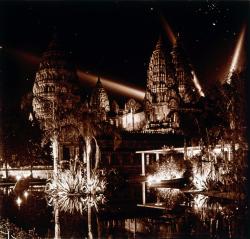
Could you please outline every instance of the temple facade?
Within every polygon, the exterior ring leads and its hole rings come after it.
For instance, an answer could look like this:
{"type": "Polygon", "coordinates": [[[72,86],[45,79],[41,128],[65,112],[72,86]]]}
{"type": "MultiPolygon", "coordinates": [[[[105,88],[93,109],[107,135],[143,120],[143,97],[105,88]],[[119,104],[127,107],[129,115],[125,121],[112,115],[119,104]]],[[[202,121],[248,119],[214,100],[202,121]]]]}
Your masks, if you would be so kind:
{"type": "MultiPolygon", "coordinates": [[[[91,115],[96,123],[104,122],[112,125],[119,129],[123,137],[123,146],[120,148],[125,152],[124,161],[133,156],[126,154],[132,150],[137,150],[142,147],[151,149],[152,145],[150,140],[154,140],[154,145],[161,145],[166,141],[165,136],[171,135],[172,143],[174,135],[183,137],[183,128],[182,120],[187,112],[196,111],[195,104],[199,96],[193,82],[192,70],[185,57],[179,40],[178,38],[172,50],[167,55],[161,36],[157,42],[150,58],[147,73],[147,77],[145,87],[145,96],[143,101],[139,102],[132,98],[127,100],[122,108],[116,101],[110,102],[107,92],[103,86],[99,76],[96,85],[93,89],[89,99],[87,98],[83,101],[78,93],[77,78],[76,70],[69,59],[66,53],[55,40],[50,43],[48,49],[44,53],[37,72],[33,88],[33,107],[34,113],[44,131],[49,133],[50,139],[53,145],[53,151],[55,156],[54,167],[68,162],[77,157],[83,158],[83,145],[81,145],[82,130],[86,129],[86,124],[81,120],[91,115]],[[149,140],[145,140],[147,136],[149,140]],[[162,138],[159,134],[165,137],[162,138]]],[[[107,154],[110,162],[113,154],[109,149],[102,149],[103,154],[107,154]]],[[[123,154],[119,152],[117,157],[121,159],[123,154]]],[[[102,145],[108,145],[107,141],[102,145]]],[[[103,160],[106,157],[102,155],[103,160]]]]}
{"type": "Polygon", "coordinates": [[[100,119],[107,121],[119,128],[126,131],[133,131],[149,133],[165,133],[182,134],[181,119],[188,111],[196,111],[195,104],[199,98],[199,92],[195,87],[193,80],[192,68],[188,62],[181,44],[179,35],[169,55],[165,52],[164,45],[161,36],[160,36],[153,51],[148,65],[146,86],[145,93],[145,97],[143,102],[138,102],[133,99],[129,99],[122,109],[115,101],[111,103],[111,107],[109,107],[110,103],[105,91],[102,86],[99,78],[94,90],[93,91],[90,104],[94,112],[98,109],[100,119]],[[93,99],[100,99],[95,101],[95,103],[92,103],[93,99]]]}

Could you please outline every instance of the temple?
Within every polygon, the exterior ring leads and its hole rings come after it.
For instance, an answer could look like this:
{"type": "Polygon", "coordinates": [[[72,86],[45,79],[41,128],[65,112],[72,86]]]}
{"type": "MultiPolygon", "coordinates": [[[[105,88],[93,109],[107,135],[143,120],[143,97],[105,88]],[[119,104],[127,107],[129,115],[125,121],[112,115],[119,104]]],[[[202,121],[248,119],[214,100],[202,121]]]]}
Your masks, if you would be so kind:
{"type": "Polygon", "coordinates": [[[98,120],[102,121],[107,120],[107,114],[110,110],[109,100],[106,91],[102,85],[102,84],[99,77],[96,85],[92,92],[89,104],[93,113],[94,113],[98,120]]]}
{"type": "Polygon", "coordinates": [[[147,77],[145,81],[145,96],[143,102],[138,102],[132,97],[125,102],[124,107],[120,107],[114,99],[111,103],[107,92],[103,86],[101,77],[98,77],[96,85],[93,89],[89,98],[80,96],[78,92],[79,86],[76,71],[69,58],[56,39],[51,42],[48,48],[44,53],[38,70],[36,76],[33,88],[33,107],[36,117],[40,122],[45,131],[50,133],[49,137],[53,144],[54,155],[57,155],[53,166],[67,164],[70,160],[80,157],[84,161],[81,139],[82,135],[81,131],[94,129],[87,129],[85,115],[99,125],[103,123],[117,129],[122,137],[122,143],[116,153],[111,147],[113,144],[105,139],[99,138],[102,155],[102,162],[109,164],[114,160],[117,162],[126,162],[133,161],[134,155],[127,152],[135,152],[136,150],[149,149],[153,147],[160,147],[167,143],[174,144],[175,138],[179,143],[179,145],[183,144],[183,138],[185,136],[185,121],[190,113],[200,111],[195,105],[199,97],[199,92],[195,87],[193,80],[192,70],[186,58],[178,37],[172,50],[167,55],[162,37],[160,36],[150,57],[147,72],[147,77]],[[60,132],[57,134],[50,132],[60,132]]]}
{"type": "Polygon", "coordinates": [[[180,37],[178,36],[171,52],[166,56],[163,41],[161,35],[157,42],[150,59],[147,74],[147,78],[144,101],[142,102],[138,102],[134,99],[129,99],[125,104],[124,109],[120,108],[116,101],[114,102],[110,110],[109,105],[108,96],[103,88],[99,78],[91,97],[90,104],[93,111],[97,112],[101,120],[105,120],[119,128],[126,131],[131,131],[151,133],[162,133],[183,134],[183,132],[181,120],[185,118],[185,113],[197,111],[196,103],[199,98],[199,92],[195,87],[193,79],[192,69],[185,56],[181,43],[180,37]]]}

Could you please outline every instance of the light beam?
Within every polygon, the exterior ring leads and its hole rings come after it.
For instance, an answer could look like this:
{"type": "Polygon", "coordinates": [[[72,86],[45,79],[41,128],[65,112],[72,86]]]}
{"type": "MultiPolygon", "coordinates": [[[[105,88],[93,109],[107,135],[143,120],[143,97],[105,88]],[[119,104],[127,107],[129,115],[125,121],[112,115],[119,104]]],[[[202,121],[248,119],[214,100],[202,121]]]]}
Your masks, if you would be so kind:
{"type": "Polygon", "coordinates": [[[8,48],[10,49],[6,49],[6,51],[18,58],[21,59],[22,59],[23,62],[27,62],[29,64],[34,65],[38,65],[40,62],[41,58],[31,53],[21,50],[16,50],[12,49],[8,48]]]}
{"type": "Polygon", "coordinates": [[[198,91],[198,92],[201,97],[205,97],[205,95],[202,89],[200,84],[199,83],[198,79],[194,71],[191,71],[191,72],[193,76],[193,82],[195,86],[198,91]]]}
{"type": "MultiPolygon", "coordinates": [[[[143,100],[144,98],[145,92],[137,87],[132,85],[129,85],[125,83],[116,81],[112,79],[104,78],[102,78],[102,83],[105,88],[120,95],[126,96],[134,98],[138,100],[143,100]]],[[[23,50],[17,50],[9,49],[8,51],[15,56],[25,62],[26,62],[31,65],[38,65],[41,60],[41,58],[31,53],[22,51],[23,50]]],[[[91,86],[95,86],[98,76],[93,74],[87,73],[87,72],[80,69],[77,69],[77,74],[80,79],[91,86]]]]}
{"type": "MultiPolygon", "coordinates": [[[[172,44],[173,45],[177,44],[176,43],[176,37],[173,31],[163,15],[161,13],[160,18],[161,22],[164,29],[168,37],[168,38],[172,44]]],[[[194,70],[191,72],[193,76],[193,82],[196,88],[197,89],[200,96],[204,97],[205,95],[200,84],[196,74],[195,74],[194,70]]]]}
{"type": "Polygon", "coordinates": [[[163,15],[161,13],[160,19],[163,27],[169,39],[173,46],[176,42],[176,38],[175,35],[172,30],[170,26],[163,15]]]}
{"type": "MultiPolygon", "coordinates": [[[[123,83],[117,82],[117,81],[106,78],[101,78],[101,81],[105,89],[106,89],[119,94],[122,95],[135,98],[139,100],[143,100],[145,95],[145,93],[143,90],[137,89],[135,87],[127,85],[123,83]]],[[[88,73],[82,70],[79,70],[78,68],[77,73],[78,77],[82,80],[92,85],[96,84],[96,83],[98,76],[93,74],[88,73]]]]}
{"type": "Polygon", "coordinates": [[[233,71],[237,69],[238,66],[239,68],[240,57],[242,52],[243,46],[246,30],[246,25],[243,25],[243,27],[239,36],[234,53],[231,64],[229,70],[228,76],[226,81],[230,84],[231,80],[230,78],[231,78],[233,71]]]}

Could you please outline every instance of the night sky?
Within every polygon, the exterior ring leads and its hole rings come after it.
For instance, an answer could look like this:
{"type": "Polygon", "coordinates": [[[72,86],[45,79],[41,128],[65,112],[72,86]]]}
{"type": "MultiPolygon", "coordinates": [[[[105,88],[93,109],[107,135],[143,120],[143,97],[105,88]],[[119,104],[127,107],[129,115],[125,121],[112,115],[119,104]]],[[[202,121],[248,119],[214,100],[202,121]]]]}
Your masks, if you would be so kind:
{"type": "MultiPolygon", "coordinates": [[[[46,48],[54,33],[58,34],[65,44],[65,48],[72,53],[76,66],[90,73],[131,84],[144,90],[146,85],[147,67],[154,47],[160,33],[162,33],[167,50],[171,48],[171,44],[164,30],[160,17],[164,17],[175,34],[180,33],[182,37],[184,48],[195,70],[199,80],[204,89],[216,81],[222,81],[225,71],[229,67],[239,34],[244,23],[248,23],[249,2],[225,2],[205,1],[199,2],[187,1],[183,2],[177,1],[171,2],[167,1],[155,2],[122,2],[118,1],[108,2],[90,2],[80,1],[72,3],[67,1],[59,2],[0,2],[0,20],[1,72],[2,105],[19,106],[21,97],[32,89],[35,73],[38,67],[36,60],[46,48]]],[[[89,91],[88,86],[83,83],[82,87],[89,91]]]]}

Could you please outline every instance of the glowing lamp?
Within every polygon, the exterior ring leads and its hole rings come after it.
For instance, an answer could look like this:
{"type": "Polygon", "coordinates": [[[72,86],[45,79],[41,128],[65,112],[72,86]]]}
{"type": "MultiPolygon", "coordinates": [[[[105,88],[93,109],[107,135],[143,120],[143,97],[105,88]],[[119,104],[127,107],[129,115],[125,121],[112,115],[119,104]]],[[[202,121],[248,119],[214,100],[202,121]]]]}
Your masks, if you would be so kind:
{"type": "Polygon", "coordinates": [[[18,181],[23,177],[21,175],[16,175],[16,180],[18,181]]]}
{"type": "Polygon", "coordinates": [[[19,208],[22,202],[21,198],[19,196],[16,201],[16,202],[18,206],[19,208]]]}
{"type": "Polygon", "coordinates": [[[27,191],[26,190],[23,194],[26,199],[28,196],[29,195],[27,191]]]}
{"type": "Polygon", "coordinates": [[[147,181],[149,184],[156,184],[161,183],[162,178],[158,176],[148,176],[147,181]]]}

